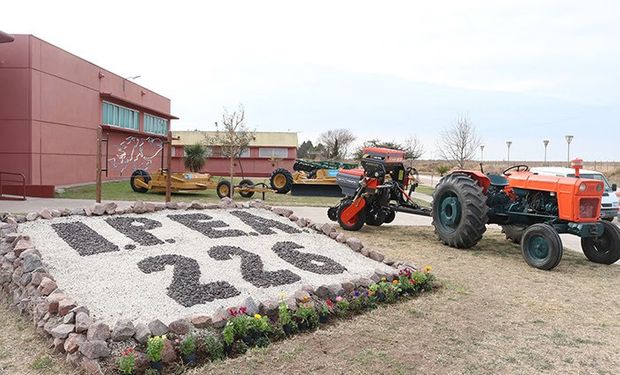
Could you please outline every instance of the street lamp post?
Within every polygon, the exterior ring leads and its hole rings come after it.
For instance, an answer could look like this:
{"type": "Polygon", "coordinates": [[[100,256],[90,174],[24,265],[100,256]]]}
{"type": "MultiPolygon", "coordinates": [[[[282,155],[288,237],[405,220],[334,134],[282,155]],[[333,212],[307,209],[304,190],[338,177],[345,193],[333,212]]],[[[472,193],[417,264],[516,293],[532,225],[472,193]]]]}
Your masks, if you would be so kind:
{"type": "Polygon", "coordinates": [[[484,147],[484,145],[480,145],[481,153],[481,162],[485,161],[484,160],[483,153],[485,145],[484,147]]]}
{"type": "Polygon", "coordinates": [[[550,141],[548,140],[543,140],[544,148],[545,146],[544,157],[544,161],[543,165],[546,166],[547,164],[547,147],[550,141]]]}
{"type": "Polygon", "coordinates": [[[570,145],[573,139],[573,135],[566,135],[565,137],[567,144],[567,161],[570,168],[570,145]]]}
{"type": "Polygon", "coordinates": [[[513,141],[506,141],[507,149],[507,161],[510,162],[510,149],[512,142],[513,141]]]}

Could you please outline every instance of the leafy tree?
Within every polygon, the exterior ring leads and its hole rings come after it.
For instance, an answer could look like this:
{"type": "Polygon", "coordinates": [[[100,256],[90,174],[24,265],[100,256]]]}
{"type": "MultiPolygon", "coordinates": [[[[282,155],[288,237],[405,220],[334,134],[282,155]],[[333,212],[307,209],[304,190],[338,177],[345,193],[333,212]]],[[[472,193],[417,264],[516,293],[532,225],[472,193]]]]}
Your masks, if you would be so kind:
{"type": "Polygon", "coordinates": [[[185,145],[184,150],[185,155],[184,162],[186,168],[193,172],[197,172],[201,171],[205,164],[208,154],[208,150],[202,143],[197,143],[192,145],[185,145]]]}
{"type": "MultiPolygon", "coordinates": [[[[216,121],[216,134],[212,137],[206,137],[205,142],[208,144],[221,146],[222,155],[230,159],[230,180],[232,185],[234,173],[234,161],[240,157],[241,153],[247,149],[251,141],[255,139],[254,135],[254,131],[249,131],[245,123],[245,111],[241,104],[237,110],[231,113],[225,108],[222,117],[221,131],[218,123],[216,121]]],[[[231,197],[233,192],[231,190],[231,197]]]]}
{"type": "Polygon", "coordinates": [[[475,127],[467,117],[463,116],[459,116],[451,127],[444,129],[441,135],[441,139],[438,144],[439,154],[446,160],[455,161],[460,169],[464,168],[465,162],[473,158],[481,142],[479,136],[477,135],[475,127]]]}
{"type": "Polygon", "coordinates": [[[350,145],[356,138],[350,130],[346,129],[335,129],[322,133],[319,137],[318,142],[324,145],[326,152],[326,157],[330,159],[343,159],[347,156],[350,145]]]}

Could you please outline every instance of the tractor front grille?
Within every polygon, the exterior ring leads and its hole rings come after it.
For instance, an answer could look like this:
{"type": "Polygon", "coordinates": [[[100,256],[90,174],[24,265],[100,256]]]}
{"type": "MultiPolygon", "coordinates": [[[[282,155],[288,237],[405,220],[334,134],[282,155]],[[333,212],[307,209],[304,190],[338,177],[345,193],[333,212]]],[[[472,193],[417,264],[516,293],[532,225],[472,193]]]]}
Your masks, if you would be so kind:
{"type": "Polygon", "coordinates": [[[584,198],[580,200],[579,211],[579,217],[582,219],[587,219],[596,218],[597,214],[597,208],[599,207],[600,201],[596,198],[584,198]]]}

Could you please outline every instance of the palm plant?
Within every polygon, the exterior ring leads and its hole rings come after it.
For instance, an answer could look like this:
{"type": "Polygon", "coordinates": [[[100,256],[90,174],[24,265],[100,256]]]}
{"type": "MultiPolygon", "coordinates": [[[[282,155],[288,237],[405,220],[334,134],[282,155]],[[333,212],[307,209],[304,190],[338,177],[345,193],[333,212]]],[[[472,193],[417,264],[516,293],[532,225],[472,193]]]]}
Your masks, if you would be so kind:
{"type": "Polygon", "coordinates": [[[186,168],[193,172],[198,172],[202,169],[205,164],[207,156],[207,149],[202,143],[197,143],[192,145],[186,145],[184,148],[185,156],[184,163],[186,168]]]}

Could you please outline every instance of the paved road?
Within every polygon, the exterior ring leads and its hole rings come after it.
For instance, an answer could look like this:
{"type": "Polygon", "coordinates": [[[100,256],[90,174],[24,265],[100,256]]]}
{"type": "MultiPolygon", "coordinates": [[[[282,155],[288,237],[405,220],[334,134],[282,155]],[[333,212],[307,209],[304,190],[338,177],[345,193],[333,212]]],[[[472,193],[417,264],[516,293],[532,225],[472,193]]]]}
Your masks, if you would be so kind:
{"type": "MultiPolygon", "coordinates": [[[[44,208],[78,208],[90,206],[94,203],[92,200],[68,199],[29,198],[25,201],[0,201],[0,212],[9,212],[20,213],[37,212],[44,208]]],[[[298,216],[308,218],[315,222],[321,223],[330,222],[327,216],[325,207],[304,207],[295,206],[286,208],[292,209],[298,216]]],[[[395,219],[392,223],[384,225],[398,225],[431,226],[431,218],[423,216],[413,215],[398,213],[395,219]]],[[[579,252],[581,252],[580,237],[568,234],[562,234],[561,237],[565,248],[579,252]]],[[[430,202],[433,199],[428,195],[417,193],[413,193],[416,198],[422,199],[430,202]]],[[[134,202],[128,201],[117,201],[118,207],[125,208],[134,202]]],[[[493,225],[489,226],[499,229],[499,226],[493,225]]],[[[618,225],[617,220],[613,221],[618,225]]],[[[620,264],[620,261],[616,263],[620,264]]]]}

